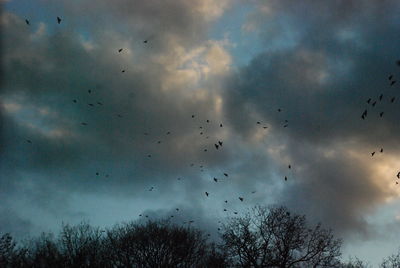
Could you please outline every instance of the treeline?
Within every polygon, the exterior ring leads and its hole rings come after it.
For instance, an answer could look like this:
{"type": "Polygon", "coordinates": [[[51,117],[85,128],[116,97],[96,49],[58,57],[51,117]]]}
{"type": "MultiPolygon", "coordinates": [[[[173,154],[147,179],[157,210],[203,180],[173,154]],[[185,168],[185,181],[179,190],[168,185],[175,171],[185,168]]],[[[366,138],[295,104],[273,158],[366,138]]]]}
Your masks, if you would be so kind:
{"type": "MultiPolygon", "coordinates": [[[[22,242],[16,242],[9,233],[0,236],[0,267],[144,267],[148,268],[167,267],[241,267],[308,268],[315,267],[362,268],[371,266],[358,259],[351,260],[344,263],[341,259],[341,240],[334,237],[332,230],[322,228],[320,224],[312,227],[307,224],[305,216],[293,214],[284,207],[267,208],[263,207],[256,207],[243,216],[229,219],[220,230],[221,240],[216,244],[209,241],[209,237],[202,231],[195,228],[175,225],[168,220],[150,221],[141,224],[137,222],[121,224],[105,230],[82,223],[76,226],[64,225],[57,236],[50,233],[22,242]]],[[[381,268],[400,268],[400,252],[385,259],[381,264],[381,268]]]]}

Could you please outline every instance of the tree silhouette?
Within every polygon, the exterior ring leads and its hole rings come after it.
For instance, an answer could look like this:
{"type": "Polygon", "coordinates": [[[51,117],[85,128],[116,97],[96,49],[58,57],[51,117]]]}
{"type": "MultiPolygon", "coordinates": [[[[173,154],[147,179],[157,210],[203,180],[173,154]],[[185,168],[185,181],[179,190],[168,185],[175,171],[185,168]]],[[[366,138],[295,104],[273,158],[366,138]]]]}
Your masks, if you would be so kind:
{"type": "Polygon", "coordinates": [[[398,252],[384,259],[381,265],[381,268],[399,268],[400,266],[400,250],[399,248],[398,252]]]}
{"type": "Polygon", "coordinates": [[[331,230],[322,229],[320,223],[311,229],[306,226],[305,216],[292,215],[285,207],[269,208],[258,206],[248,213],[243,217],[232,218],[229,223],[225,225],[222,237],[224,242],[224,248],[232,262],[242,267],[277,267],[281,268],[298,267],[338,267],[340,263],[339,261],[341,242],[339,239],[335,239],[331,230]]]}

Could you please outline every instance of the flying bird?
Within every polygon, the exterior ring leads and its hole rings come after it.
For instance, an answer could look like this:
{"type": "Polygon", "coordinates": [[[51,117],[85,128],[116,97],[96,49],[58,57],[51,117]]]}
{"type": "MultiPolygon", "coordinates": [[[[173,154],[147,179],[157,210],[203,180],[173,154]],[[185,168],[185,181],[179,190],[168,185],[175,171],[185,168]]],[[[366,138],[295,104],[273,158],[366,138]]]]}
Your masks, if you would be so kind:
{"type": "Polygon", "coordinates": [[[218,144],[214,144],[216,149],[218,150],[219,146],[218,144]]]}
{"type": "Polygon", "coordinates": [[[373,152],[372,151],[371,156],[374,156],[375,152],[373,152]]]}
{"type": "Polygon", "coordinates": [[[226,200],[223,202],[228,203],[228,201],[226,200]]]}
{"type": "Polygon", "coordinates": [[[196,116],[194,115],[190,116],[193,118],[196,116]]]}
{"type": "Polygon", "coordinates": [[[224,127],[223,126],[221,122],[220,127],[224,127]]]}
{"type": "Polygon", "coordinates": [[[75,99],[72,101],[75,103],[77,103],[77,100],[75,99]]]}
{"type": "Polygon", "coordinates": [[[396,175],[399,180],[400,178],[400,170],[397,175],[396,175]]]}
{"type": "Polygon", "coordinates": [[[388,79],[391,80],[392,80],[393,76],[392,74],[390,75],[389,75],[388,79]]]}
{"type": "Polygon", "coordinates": [[[222,141],[218,141],[218,144],[222,147],[223,142],[222,141]]]}
{"type": "Polygon", "coordinates": [[[60,24],[61,22],[61,18],[59,17],[57,17],[57,23],[60,24]]]}
{"type": "Polygon", "coordinates": [[[148,43],[148,40],[147,39],[142,42],[144,43],[148,43]]]}
{"type": "Polygon", "coordinates": [[[395,100],[395,97],[392,97],[391,102],[392,104],[395,100]]]}
{"type": "Polygon", "coordinates": [[[123,73],[126,71],[124,70],[120,71],[123,73]]]}
{"type": "Polygon", "coordinates": [[[373,108],[376,104],[376,101],[375,100],[372,104],[373,108]]]}
{"type": "Polygon", "coordinates": [[[239,197],[239,199],[242,203],[244,199],[241,197],[239,197]]]}
{"type": "Polygon", "coordinates": [[[96,172],[96,176],[100,175],[99,174],[99,172],[96,172]]]}
{"type": "Polygon", "coordinates": [[[396,82],[396,80],[393,80],[390,85],[393,86],[396,82]]]}
{"type": "Polygon", "coordinates": [[[381,148],[380,151],[380,153],[383,153],[383,148],[381,148]]]}
{"type": "Polygon", "coordinates": [[[287,176],[285,176],[284,180],[287,181],[287,176]]]}
{"type": "Polygon", "coordinates": [[[257,124],[261,124],[258,120],[257,124]]]}
{"type": "Polygon", "coordinates": [[[33,142],[30,140],[26,140],[27,142],[31,144],[33,142]]]}
{"type": "Polygon", "coordinates": [[[384,113],[385,112],[381,112],[380,115],[380,117],[382,117],[384,113]]]}
{"type": "Polygon", "coordinates": [[[148,190],[151,191],[155,188],[153,187],[152,187],[148,190]]]}
{"type": "Polygon", "coordinates": [[[370,103],[371,99],[370,97],[367,101],[368,105],[370,103]]]}
{"type": "Polygon", "coordinates": [[[228,177],[228,174],[227,173],[223,173],[224,175],[224,176],[228,177]]]}
{"type": "Polygon", "coordinates": [[[218,182],[218,179],[214,177],[213,180],[216,182],[218,182]]]}
{"type": "Polygon", "coordinates": [[[88,124],[84,122],[80,123],[85,126],[88,125],[88,124]]]}
{"type": "Polygon", "coordinates": [[[117,50],[119,51],[118,52],[120,53],[123,49],[121,48],[117,50]]]}
{"type": "Polygon", "coordinates": [[[383,97],[383,95],[382,93],[379,97],[379,101],[381,101],[383,97]]]}
{"type": "Polygon", "coordinates": [[[205,193],[208,198],[209,194],[208,191],[207,193],[206,191],[205,193]]]}
{"type": "Polygon", "coordinates": [[[282,110],[280,108],[276,111],[281,112],[282,110]]]}
{"type": "Polygon", "coordinates": [[[28,19],[25,19],[26,24],[29,25],[30,25],[30,23],[28,19]]]}
{"type": "Polygon", "coordinates": [[[291,165],[289,163],[288,168],[291,169],[291,165]]]}

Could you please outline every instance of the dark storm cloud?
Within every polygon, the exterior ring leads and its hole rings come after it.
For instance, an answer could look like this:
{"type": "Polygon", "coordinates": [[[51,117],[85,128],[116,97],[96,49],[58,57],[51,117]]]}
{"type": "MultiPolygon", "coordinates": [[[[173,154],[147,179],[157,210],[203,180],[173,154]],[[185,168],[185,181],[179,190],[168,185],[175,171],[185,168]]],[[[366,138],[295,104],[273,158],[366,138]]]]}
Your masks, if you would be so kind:
{"type": "MultiPolygon", "coordinates": [[[[75,20],[82,10],[69,6],[62,15],[64,19],[59,28],[34,22],[28,28],[23,19],[9,13],[2,14],[2,25],[4,33],[3,60],[5,79],[2,89],[2,141],[1,170],[3,175],[0,180],[2,198],[8,201],[10,211],[16,211],[16,218],[30,218],[28,211],[40,210],[58,219],[75,217],[74,210],[78,210],[70,200],[74,193],[104,193],[144,199],[158,202],[176,192],[172,188],[183,187],[189,191],[182,194],[182,198],[197,205],[200,199],[191,197],[191,191],[197,187],[197,194],[201,197],[204,182],[199,174],[201,169],[205,173],[218,163],[226,161],[224,152],[217,154],[212,146],[218,141],[219,121],[212,108],[217,91],[204,91],[200,98],[183,86],[165,89],[165,80],[174,80],[177,75],[169,67],[176,56],[168,51],[177,43],[187,46],[204,38],[203,34],[209,20],[218,15],[222,10],[211,16],[203,2],[170,1],[160,4],[139,1],[132,7],[130,2],[120,3],[115,6],[100,2],[95,8],[89,3],[82,4],[95,13],[86,14],[94,20],[83,27],[90,30],[88,36],[82,37],[77,26],[81,21],[75,20]],[[96,16],[102,12],[120,22],[121,27],[113,27],[105,21],[96,21],[96,16]],[[24,195],[25,208],[12,201],[24,195]],[[152,197],[147,189],[154,186],[157,195],[152,197]],[[128,32],[138,38],[132,42],[132,37],[123,36],[128,32]],[[177,177],[182,177],[182,186],[177,186],[177,177]],[[125,48],[121,54],[116,51],[121,47],[125,48]],[[181,16],[174,16],[177,11],[181,16]],[[122,34],[115,29],[122,29],[122,34]]],[[[13,225],[4,223],[1,227],[7,232],[13,225]]]]}
{"type": "Polygon", "coordinates": [[[390,153],[397,153],[399,148],[398,136],[399,126],[395,121],[400,115],[397,103],[389,103],[392,96],[399,98],[398,87],[390,87],[387,78],[391,72],[398,78],[400,70],[396,63],[400,41],[397,35],[400,25],[394,18],[400,9],[396,1],[337,1],[328,3],[319,1],[294,2],[288,1],[268,1],[259,4],[268,8],[268,12],[254,12],[248,22],[258,26],[258,34],[265,39],[266,51],[257,56],[228,82],[226,113],[232,115],[235,130],[246,137],[252,135],[248,130],[250,118],[244,119],[243,110],[250,107],[273,128],[273,134],[284,146],[283,154],[292,161],[293,171],[281,172],[288,174],[289,182],[282,194],[281,201],[315,219],[323,221],[341,232],[352,230],[366,231],[367,225],[363,216],[374,209],[391,190],[385,191],[378,187],[365,162],[348,155],[353,151],[364,153],[367,161],[371,152],[383,147],[390,153]],[[367,99],[377,100],[380,93],[385,97],[373,108],[366,103],[367,99]],[[283,44],[280,49],[270,50],[269,43],[283,44]],[[271,36],[271,24],[282,27],[271,36]],[[289,31],[296,36],[295,41],[285,39],[289,31]],[[368,108],[367,120],[361,120],[361,113],[368,108]],[[288,120],[288,127],[284,128],[284,120],[288,120]],[[378,117],[384,110],[383,118],[378,117]]]}

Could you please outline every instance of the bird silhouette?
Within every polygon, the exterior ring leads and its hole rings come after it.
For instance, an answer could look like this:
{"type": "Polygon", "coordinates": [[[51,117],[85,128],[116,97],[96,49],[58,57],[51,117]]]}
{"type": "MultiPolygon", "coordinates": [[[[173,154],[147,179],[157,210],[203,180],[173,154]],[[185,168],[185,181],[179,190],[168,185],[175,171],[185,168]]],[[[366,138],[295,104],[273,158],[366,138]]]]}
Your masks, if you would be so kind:
{"type": "Polygon", "coordinates": [[[30,140],[26,140],[27,142],[31,144],[33,142],[30,140]]]}
{"type": "Polygon", "coordinates": [[[395,97],[392,97],[391,99],[391,103],[393,103],[395,101],[395,97]]]}
{"type": "Polygon", "coordinates": [[[59,17],[57,17],[57,23],[60,24],[61,22],[61,18],[59,17]]]}
{"type": "Polygon", "coordinates": [[[142,42],[144,43],[148,43],[148,40],[147,39],[142,42]]]}
{"type": "Polygon", "coordinates": [[[99,176],[99,172],[96,172],[96,176],[99,176]]]}
{"type": "Polygon", "coordinates": [[[374,156],[375,152],[373,152],[372,151],[371,156],[374,156]]]}
{"type": "Polygon", "coordinates": [[[372,104],[373,108],[376,104],[376,101],[375,100],[372,104]]]}
{"type": "Polygon", "coordinates": [[[124,70],[120,71],[123,73],[126,71],[124,70]]]}
{"type": "Polygon", "coordinates": [[[194,115],[190,116],[193,118],[196,116],[194,115]]]}
{"type": "Polygon", "coordinates": [[[222,147],[223,142],[222,141],[218,141],[218,144],[222,147]]]}
{"type": "Polygon", "coordinates": [[[28,19],[25,19],[26,24],[29,25],[30,25],[30,23],[28,19]]]}
{"type": "Polygon", "coordinates": [[[400,178],[400,170],[397,175],[396,175],[399,180],[400,178]]]}
{"type": "Polygon", "coordinates": [[[219,146],[218,144],[214,144],[216,149],[218,150],[219,146]]]}
{"type": "Polygon", "coordinates": [[[393,80],[390,85],[393,86],[396,82],[396,80],[393,80]]]}
{"type": "Polygon", "coordinates": [[[223,202],[228,203],[228,201],[226,200],[223,202]]]}
{"type": "Polygon", "coordinates": [[[276,111],[281,112],[282,110],[280,108],[276,111]]]}
{"type": "Polygon", "coordinates": [[[257,122],[257,124],[262,124],[259,122],[257,122]]]}
{"type": "Polygon", "coordinates": [[[206,191],[205,193],[208,198],[209,194],[208,191],[207,193],[206,191]]]}
{"type": "Polygon", "coordinates": [[[380,151],[380,153],[383,153],[383,148],[381,148],[380,151]]]}
{"type": "Polygon", "coordinates": [[[288,168],[291,169],[291,165],[289,163],[288,168]]]}
{"type": "Polygon", "coordinates": [[[220,127],[223,127],[223,124],[221,122],[220,127]]]}
{"type": "Polygon", "coordinates": [[[239,197],[239,199],[242,203],[244,199],[241,197],[239,197]]]}
{"type": "Polygon", "coordinates": [[[381,112],[380,115],[380,117],[383,117],[384,112],[381,112]]]}
{"type": "Polygon", "coordinates": [[[210,122],[207,118],[206,122],[209,123],[210,122]]]}
{"type": "Polygon", "coordinates": [[[150,187],[149,191],[152,191],[154,188],[155,187],[150,187]]]}
{"type": "Polygon", "coordinates": [[[370,103],[371,99],[370,97],[367,101],[368,105],[370,103]]]}
{"type": "Polygon", "coordinates": [[[392,80],[393,76],[392,74],[390,75],[389,75],[388,79],[391,80],[392,80]]]}
{"type": "Polygon", "coordinates": [[[383,95],[382,93],[379,97],[379,101],[381,101],[383,97],[383,95]]]}
{"type": "Polygon", "coordinates": [[[85,126],[89,125],[88,124],[84,122],[80,123],[85,126]]]}
{"type": "Polygon", "coordinates": [[[121,48],[117,50],[119,51],[118,52],[120,53],[123,49],[121,48]]]}
{"type": "Polygon", "coordinates": [[[224,176],[228,177],[228,174],[227,173],[223,173],[224,175],[224,176]]]}
{"type": "Polygon", "coordinates": [[[218,182],[218,179],[214,177],[213,180],[216,182],[218,182]]]}
{"type": "Polygon", "coordinates": [[[285,176],[284,180],[287,181],[287,176],[285,176]]]}
{"type": "Polygon", "coordinates": [[[75,99],[72,101],[75,103],[77,103],[77,100],[75,99]]]}

